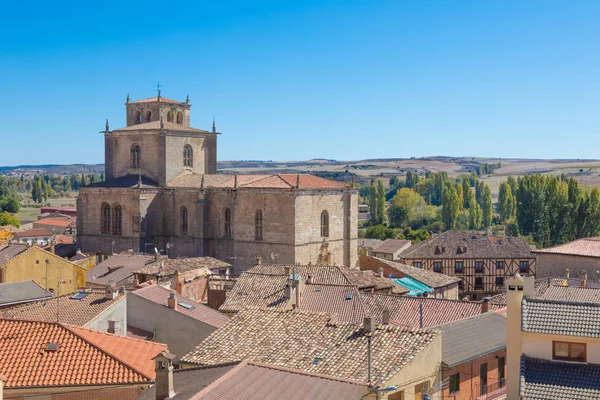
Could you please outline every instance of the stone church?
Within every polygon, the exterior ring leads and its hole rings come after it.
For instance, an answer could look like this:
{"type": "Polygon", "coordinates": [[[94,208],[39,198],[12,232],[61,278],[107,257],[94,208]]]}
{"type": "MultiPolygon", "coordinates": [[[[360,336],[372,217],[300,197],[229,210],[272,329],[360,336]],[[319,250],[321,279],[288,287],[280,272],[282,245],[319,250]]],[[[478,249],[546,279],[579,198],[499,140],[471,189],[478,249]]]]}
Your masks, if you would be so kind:
{"type": "Polygon", "coordinates": [[[77,203],[77,220],[78,244],[82,251],[120,252],[130,250],[143,253],[159,251],[172,258],[192,256],[210,256],[233,264],[235,273],[240,273],[254,264],[258,255],[264,263],[289,264],[328,263],[354,267],[357,261],[357,190],[350,186],[313,176],[300,174],[236,175],[217,174],[217,133],[214,122],[211,132],[190,127],[190,101],[179,102],[162,97],[159,92],[157,97],[126,102],[126,127],[110,130],[108,120],[103,132],[105,140],[105,181],[81,187],[77,203]]]}

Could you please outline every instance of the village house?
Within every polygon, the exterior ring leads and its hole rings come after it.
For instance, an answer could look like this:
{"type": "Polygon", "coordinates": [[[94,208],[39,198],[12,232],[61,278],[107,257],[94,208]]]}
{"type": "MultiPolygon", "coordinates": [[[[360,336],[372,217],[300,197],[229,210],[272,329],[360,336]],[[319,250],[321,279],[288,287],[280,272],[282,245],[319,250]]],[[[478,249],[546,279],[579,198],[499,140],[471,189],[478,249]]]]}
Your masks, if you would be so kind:
{"type": "Polygon", "coordinates": [[[126,102],[126,127],[111,130],[107,121],[104,131],[106,181],[80,187],[77,203],[77,227],[78,243],[83,251],[121,252],[132,249],[136,252],[163,251],[171,258],[209,256],[231,263],[237,275],[251,267],[257,254],[274,262],[288,264],[317,262],[355,267],[357,257],[357,208],[358,190],[350,185],[304,174],[230,175],[217,174],[217,132],[214,123],[211,131],[190,127],[190,99],[183,102],[167,99],[160,95],[152,98],[126,102]]]}
{"type": "Polygon", "coordinates": [[[19,281],[21,282],[4,283],[0,283],[0,309],[8,307],[27,303],[40,300],[45,300],[51,298],[52,294],[34,281],[19,281]]]}
{"type": "Polygon", "coordinates": [[[362,238],[358,238],[358,251],[360,255],[372,255],[372,250],[384,241],[377,239],[362,238]]]}
{"type": "Polygon", "coordinates": [[[74,293],[80,287],[85,287],[85,278],[86,270],[80,266],[36,246],[30,246],[19,244],[10,244],[5,247],[0,249],[0,283],[13,282],[17,282],[27,280],[31,280],[36,282],[55,295],[61,295],[69,293],[74,293]]]}
{"type": "Polygon", "coordinates": [[[14,231],[12,239],[20,244],[34,245],[32,244],[42,245],[46,245],[52,241],[53,233],[47,229],[43,228],[35,228],[37,229],[32,229],[15,232],[14,231]]]}
{"type": "Polygon", "coordinates": [[[391,278],[393,282],[409,291],[408,295],[419,296],[423,296],[456,300],[459,296],[458,287],[460,278],[411,266],[404,264],[368,256],[359,256],[359,264],[361,270],[377,271],[381,277],[391,278]]]}
{"type": "Polygon", "coordinates": [[[400,260],[400,254],[411,246],[411,240],[390,239],[386,239],[386,240],[374,247],[371,251],[371,256],[384,259],[394,261],[400,260]]]}
{"type": "Polygon", "coordinates": [[[54,235],[58,234],[73,233],[73,229],[75,228],[75,222],[67,219],[46,218],[40,219],[32,223],[33,229],[46,229],[54,235]]]}
{"type": "Polygon", "coordinates": [[[600,241],[600,237],[592,237],[590,238],[584,238],[545,249],[537,249],[533,251],[536,256],[536,278],[543,278],[553,277],[562,275],[565,268],[568,268],[574,277],[578,277],[582,271],[586,271],[592,278],[592,274],[600,273],[600,241]]]}
{"type": "Polygon", "coordinates": [[[180,357],[190,351],[201,341],[229,321],[229,317],[207,306],[182,296],[165,288],[155,285],[151,285],[131,292],[127,296],[127,313],[129,327],[140,329],[152,333],[153,340],[167,344],[170,350],[176,355],[173,362],[178,363],[180,357]]]}
{"type": "Polygon", "coordinates": [[[498,399],[505,396],[506,390],[506,317],[496,312],[487,312],[476,316],[436,327],[442,332],[442,363],[443,399],[454,400],[487,400],[498,399]]]}
{"type": "Polygon", "coordinates": [[[20,320],[0,319],[0,335],[2,342],[0,349],[0,373],[3,377],[3,395],[5,399],[23,400],[27,399],[36,400],[44,399],[59,400],[85,399],[104,400],[134,400],[143,389],[151,385],[155,378],[155,374],[153,358],[168,348],[162,344],[134,339],[58,323],[20,320]]]}
{"type": "Polygon", "coordinates": [[[163,259],[165,256],[145,255],[133,254],[123,253],[125,254],[111,255],[86,272],[86,286],[90,288],[105,288],[111,284],[115,284],[118,287],[125,287],[129,289],[135,287],[134,282],[134,272],[142,268],[146,265],[154,262],[158,259],[163,259]]]}
{"type": "Polygon", "coordinates": [[[539,299],[534,298],[534,278],[517,275],[507,281],[507,400],[530,400],[553,399],[567,400],[600,398],[600,329],[600,303],[539,299]]]}
{"type": "Polygon", "coordinates": [[[441,273],[460,278],[459,287],[459,295],[468,297],[474,300],[493,295],[504,291],[504,283],[506,279],[518,272],[522,275],[536,275],[536,256],[524,238],[484,235],[474,232],[447,231],[439,235],[410,247],[401,254],[402,262],[415,267],[441,273]]]}
{"type": "Polygon", "coordinates": [[[196,272],[198,274],[215,273],[213,274],[229,275],[232,265],[211,257],[185,257],[187,258],[168,259],[168,258],[157,260],[150,262],[136,270],[133,274],[138,283],[142,283],[153,280],[160,284],[166,283],[170,284],[171,280],[175,277],[176,273],[196,272]]]}
{"type": "Polygon", "coordinates": [[[47,214],[45,213],[54,214],[60,214],[65,215],[71,217],[76,217],[77,213],[76,207],[66,206],[45,206],[40,208],[40,214],[47,214]]]}
{"type": "Polygon", "coordinates": [[[432,393],[440,386],[439,375],[442,348],[441,335],[436,331],[395,326],[385,318],[378,324],[370,318],[365,318],[362,324],[346,323],[324,314],[307,313],[299,311],[274,311],[255,309],[247,309],[237,314],[228,322],[181,359],[185,367],[209,366],[241,361],[297,370],[312,374],[370,384],[364,399],[421,399],[422,395],[432,393]]]}
{"type": "Polygon", "coordinates": [[[13,319],[50,322],[58,322],[72,326],[92,329],[103,332],[107,332],[122,336],[127,335],[127,301],[125,293],[119,292],[114,286],[102,291],[87,291],[44,299],[17,306],[0,309],[0,317],[6,319],[13,319]]]}

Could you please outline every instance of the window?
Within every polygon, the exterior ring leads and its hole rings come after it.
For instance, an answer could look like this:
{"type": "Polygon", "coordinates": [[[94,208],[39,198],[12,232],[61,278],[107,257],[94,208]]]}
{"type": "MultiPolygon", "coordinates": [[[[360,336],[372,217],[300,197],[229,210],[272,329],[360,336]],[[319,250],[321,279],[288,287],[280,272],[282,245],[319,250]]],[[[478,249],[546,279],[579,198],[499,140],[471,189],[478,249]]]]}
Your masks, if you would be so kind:
{"type": "Polygon", "coordinates": [[[329,217],[328,213],[325,209],[321,214],[321,237],[328,237],[329,235],[329,217]]]}
{"type": "Polygon", "coordinates": [[[480,365],[480,395],[482,396],[487,394],[487,384],[488,386],[487,379],[488,367],[487,363],[484,363],[480,365]]]}
{"type": "Polygon", "coordinates": [[[186,207],[182,205],[181,210],[181,232],[186,233],[188,232],[188,212],[186,207]]]}
{"type": "Polygon", "coordinates": [[[449,394],[451,395],[456,393],[460,391],[460,375],[461,374],[457,373],[455,374],[450,376],[449,379],[449,394]]]}
{"type": "Polygon", "coordinates": [[[522,273],[528,273],[529,271],[529,265],[528,261],[520,261],[519,268],[519,272],[522,273]]]}
{"type": "Polygon", "coordinates": [[[413,262],[412,266],[416,268],[420,268],[418,269],[422,268],[422,263],[420,262],[413,262]]]}
{"type": "Polygon", "coordinates": [[[168,111],[167,114],[167,122],[173,122],[173,113],[172,111],[168,111]]]}
{"type": "Polygon", "coordinates": [[[496,268],[499,269],[504,269],[504,261],[496,261],[496,268]]]}
{"type": "Polygon", "coordinates": [[[119,204],[113,208],[113,227],[112,233],[115,235],[121,235],[122,233],[122,208],[119,204]]]}
{"type": "Polygon", "coordinates": [[[224,232],[225,236],[231,236],[231,210],[227,207],[224,212],[224,232]]]}
{"type": "Polygon", "coordinates": [[[146,122],[150,122],[151,120],[151,111],[147,110],[149,111],[146,111],[144,121],[146,122]]]}
{"type": "Polygon", "coordinates": [[[504,285],[504,277],[496,277],[495,280],[496,287],[503,287],[504,285]]]}
{"type": "Polygon", "coordinates": [[[130,152],[131,154],[131,167],[134,168],[140,168],[141,162],[141,147],[137,144],[132,145],[130,152]]]}
{"type": "Polygon", "coordinates": [[[463,273],[463,263],[462,261],[460,261],[455,262],[455,273],[463,273]]]}
{"type": "Polygon", "coordinates": [[[433,271],[441,273],[442,271],[442,263],[440,262],[434,262],[433,265],[433,271]]]}
{"type": "Polygon", "coordinates": [[[263,214],[261,210],[260,210],[256,212],[255,219],[255,239],[258,240],[263,240],[263,214]]]}
{"type": "Polygon", "coordinates": [[[586,343],[577,343],[565,342],[553,341],[553,359],[558,360],[575,361],[586,362],[586,343]]]}
{"type": "Polygon", "coordinates": [[[140,111],[135,111],[134,116],[134,122],[133,120],[134,125],[136,124],[140,124],[142,121],[142,116],[140,111]]]}
{"type": "Polygon", "coordinates": [[[192,148],[189,144],[184,146],[183,153],[183,161],[184,167],[190,167],[190,169],[193,165],[193,152],[192,148]]]}
{"type": "Polygon", "coordinates": [[[101,233],[104,234],[110,234],[111,232],[111,208],[109,204],[105,203],[103,203],[101,207],[101,233]]]}
{"type": "Polygon", "coordinates": [[[484,271],[484,265],[483,261],[476,261],[475,264],[475,273],[483,273],[484,271]]]}
{"type": "Polygon", "coordinates": [[[498,384],[499,388],[501,388],[505,386],[505,358],[503,357],[499,357],[498,360],[498,384]]]}
{"type": "Polygon", "coordinates": [[[475,280],[475,289],[483,289],[483,278],[481,277],[476,277],[475,280]]]}
{"type": "Polygon", "coordinates": [[[177,117],[176,123],[179,124],[183,124],[183,121],[182,114],[183,113],[179,112],[178,111],[176,119],[177,117]]]}
{"type": "Polygon", "coordinates": [[[462,290],[464,288],[464,284],[463,280],[461,280],[458,282],[458,286],[459,290],[462,290]]]}

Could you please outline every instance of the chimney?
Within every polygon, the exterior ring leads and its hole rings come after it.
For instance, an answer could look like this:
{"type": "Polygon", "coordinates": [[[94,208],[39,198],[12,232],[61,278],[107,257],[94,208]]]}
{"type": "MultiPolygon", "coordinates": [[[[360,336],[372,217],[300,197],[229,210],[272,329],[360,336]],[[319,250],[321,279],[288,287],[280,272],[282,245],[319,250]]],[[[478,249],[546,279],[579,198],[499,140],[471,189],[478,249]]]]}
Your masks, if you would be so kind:
{"type": "Polygon", "coordinates": [[[379,276],[380,278],[384,278],[384,270],[381,266],[378,271],[379,272],[379,276]]]}
{"type": "Polygon", "coordinates": [[[293,290],[289,282],[288,282],[285,287],[284,292],[284,296],[287,300],[291,299],[293,290]]]}
{"type": "Polygon", "coordinates": [[[596,283],[600,283],[600,270],[599,272],[598,270],[594,272],[595,278],[596,283]]]}
{"type": "Polygon", "coordinates": [[[108,285],[105,290],[105,299],[110,300],[114,300],[117,298],[118,294],[118,290],[117,286],[113,283],[112,283],[108,285]]]}
{"type": "Polygon", "coordinates": [[[424,325],[424,318],[423,305],[422,300],[419,305],[419,316],[420,328],[422,329],[424,325]]]}
{"type": "Polygon", "coordinates": [[[384,309],[382,313],[382,324],[387,325],[389,325],[390,317],[390,312],[388,309],[384,309]]]}
{"type": "Polygon", "coordinates": [[[374,332],[375,328],[375,324],[372,317],[364,317],[363,324],[363,332],[366,333],[370,333],[374,332]]]}
{"type": "Polygon", "coordinates": [[[172,398],[175,395],[173,383],[173,364],[174,355],[165,351],[163,351],[155,357],[154,356],[156,377],[155,386],[155,396],[156,400],[164,400],[172,398]]]}
{"type": "Polygon", "coordinates": [[[138,287],[140,283],[138,278],[136,276],[133,280],[133,287],[138,287]]]}
{"type": "Polygon", "coordinates": [[[580,274],[581,278],[581,287],[584,288],[587,286],[587,274],[586,270],[582,270],[580,274]]]}
{"type": "Polygon", "coordinates": [[[570,277],[570,271],[567,267],[565,270],[565,279],[567,279],[567,281],[570,277]]]}
{"type": "Polygon", "coordinates": [[[311,284],[312,282],[312,277],[311,275],[307,275],[306,282],[305,280],[306,284],[311,284]]]}
{"type": "Polygon", "coordinates": [[[257,255],[256,258],[256,265],[261,265],[262,261],[262,259],[260,255],[257,255]]]}
{"type": "Polygon", "coordinates": [[[490,311],[491,298],[489,297],[484,297],[482,302],[481,305],[481,313],[486,313],[490,311]]]}
{"type": "Polygon", "coordinates": [[[177,310],[177,300],[174,292],[171,292],[169,297],[168,300],[168,307],[174,310],[177,310]]]}
{"type": "Polygon", "coordinates": [[[285,266],[284,269],[284,275],[289,276],[291,274],[291,270],[289,266],[285,266]]]}

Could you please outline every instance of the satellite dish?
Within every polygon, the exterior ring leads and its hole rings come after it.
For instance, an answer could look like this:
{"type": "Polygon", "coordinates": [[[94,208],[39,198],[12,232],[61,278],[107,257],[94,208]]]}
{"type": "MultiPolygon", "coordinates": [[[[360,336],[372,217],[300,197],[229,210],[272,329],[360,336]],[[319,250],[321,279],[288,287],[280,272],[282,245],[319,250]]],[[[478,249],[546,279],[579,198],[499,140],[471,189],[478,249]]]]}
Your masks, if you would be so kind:
{"type": "Polygon", "coordinates": [[[97,279],[97,278],[96,274],[93,274],[91,278],[92,278],[93,281],[97,279]]]}

